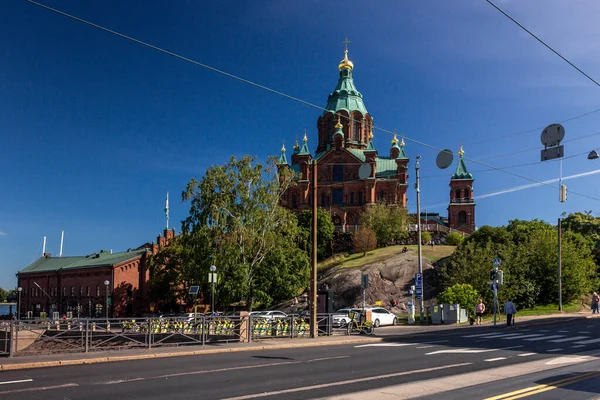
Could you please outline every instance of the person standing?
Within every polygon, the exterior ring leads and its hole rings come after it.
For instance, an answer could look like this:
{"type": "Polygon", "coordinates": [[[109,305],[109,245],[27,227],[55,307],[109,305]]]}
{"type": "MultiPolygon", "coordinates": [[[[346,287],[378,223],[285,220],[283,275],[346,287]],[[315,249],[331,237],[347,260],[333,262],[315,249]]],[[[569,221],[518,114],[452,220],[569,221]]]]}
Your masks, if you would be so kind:
{"type": "Polygon", "coordinates": [[[600,313],[599,306],[600,300],[600,296],[595,292],[594,291],[592,298],[592,306],[591,304],[592,310],[592,314],[599,313],[600,313]]]}
{"type": "Polygon", "coordinates": [[[482,318],[483,314],[485,311],[485,304],[483,303],[483,299],[480,298],[479,301],[480,302],[476,305],[475,310],[477,318],[477,323],[475,324],[479,325],[482,324],[482,318]]]}
{"type": "Polygon", "coordinates": [[[515,324],[513,318],[517,311],[513,302],[509,299],[504,305],[504,311],[507,317],[507,326],[511,326],[515,324]]]}

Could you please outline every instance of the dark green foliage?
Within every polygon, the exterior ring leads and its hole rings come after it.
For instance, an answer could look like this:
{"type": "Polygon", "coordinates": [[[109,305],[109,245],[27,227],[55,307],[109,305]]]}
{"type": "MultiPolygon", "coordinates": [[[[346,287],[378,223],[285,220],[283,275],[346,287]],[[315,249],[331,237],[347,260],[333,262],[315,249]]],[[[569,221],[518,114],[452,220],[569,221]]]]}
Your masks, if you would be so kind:
{"type": "Polygon", "coordinates": [[[456,232],[451,232],[449,233],[448,233],[446,238],[447,244],[456,246],[460,245],[463,241],[464,240],[464,236],[460,233],[456,232]]]}
{"type": "Polygon", "coordinates": [[[425,244],[427,244],[431,241],[432,237],[431,233],[427,231],[423,231],[422,233],[421,231],[421,242],[425,244]]]}
{"type": "Polygon", "coordinates": [[[1,288],[0,289],[0,302],[6,302],[8,294],[10,294],[7,291],[1,288]]]}
{"type": "Polygon", "coordinates": [[[394,206],[389,206],[384,203],[378,203],[367,208],[360,218],[360,225],[368,227],[374,231],[377,239],[377,247],[384,247],[395,244],[401,239],[408,237],[408,229],[409,219],[405,208],[394,206]]]}
{"type": "MultiPolygon", "coordinates": [[[[491,304],[493,295],[487,283],[494,258],[500,257],[502,261],[501,268],[504,272],[504,283],[499,292],[500,303],[510,297],[519,308],[558,302],[558,281],[557,266],[558,262],[557,227],[539,220],[527,221],[514,220],[504,227],[483,227],[463,241],[440,272],[441,282],[444,288],[460,283],[469,283],[481,294],[487,304],[491,304]]],[[[576,299],[592,290],[596,280],[596,273],[590,243],[580,234],[565,230],[563,234],[562,250],[563,286],[563,299],[565,303],[576,299]]]]}
{"type": "MultiPolygon", "coordinates": [[[[320,260],[325,258],[331,255],[331,242],[335,229],[334,225],[329,212],[325,209],[318,207],[317,210],[317,255],[320,260]]],[[[312,211],[306,210],[297,215],[299,228],[301,228],[303,236],[305,239],[305,249],[310,255],[311,247],[312,217],[312,211]]]]}

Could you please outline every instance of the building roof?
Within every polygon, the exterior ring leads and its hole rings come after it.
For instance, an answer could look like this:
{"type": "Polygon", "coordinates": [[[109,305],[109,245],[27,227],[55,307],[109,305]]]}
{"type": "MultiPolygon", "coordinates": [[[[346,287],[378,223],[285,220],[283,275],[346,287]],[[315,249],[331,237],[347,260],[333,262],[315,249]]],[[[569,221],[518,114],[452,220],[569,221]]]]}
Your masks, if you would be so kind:
{"type": "MultiPolygon", "coordinates": [[[[364,117],[368,112],[363,102],[362,95],[355,87],[352,76],[353,64],[352,64],[352,68],[344,67],[345,68],[340,67],[339,78],[337,85],[333,92],[329,95],[328,102],[323,115],[329,112],[336,113],[341,110],[346,110],[349,114],[355,111],[359,111],[364,117]]],[[[347,50],[345,55],[345,59],[348,63],[352,63],[347,59],[347,50]]]]}
{"type": "Polygon", "coordinates": [[[472,174],[469,173],[465,164],[463,156],[464,156],[464,152],[462,146],[461,147],[459,153],[459,160],[455,174],[452,177],[453,180],[457,179],[472,180],[473,178],[472,174]]]}
{"type": "Polygon", "coordinates": [[[117,265],[136,258],[147,252],[146,248],[141,250],[134,250],[112,254],[108,251],[103,251],[86,256],[52,257],[42,257],[37,260],[19,272],[19,274],[47,272],[85,268],[106,267],[117,265]]]}

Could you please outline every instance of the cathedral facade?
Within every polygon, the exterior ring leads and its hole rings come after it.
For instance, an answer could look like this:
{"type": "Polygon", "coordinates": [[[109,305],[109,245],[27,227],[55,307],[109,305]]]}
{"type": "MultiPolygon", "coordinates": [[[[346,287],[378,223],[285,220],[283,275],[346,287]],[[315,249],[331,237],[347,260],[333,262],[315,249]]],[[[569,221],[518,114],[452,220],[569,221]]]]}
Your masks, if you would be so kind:
{"type": "MultiPolygon", "coordinates": [[[[317,205],[329,210],[337,231],[355,230],[359,223],[359,218],[366,206],[381,202],[390,206],[407,208],[408,170],[409,159],[406,153],[404,140],[399,141],[395,134],[387,150],[381,153],[376,149],[373,139],[373,119],[365,106],[362,95],[355,87],[353,77],[354,64],[348,58],[347,48],[343,60],[338,64],[339,74],[337,85],[328,98],[327,105],[317,121],[317,142],[314,156],[309,150],[306,132],[301,147],[296,140],[289,164],[284,145],[277,167],[292,169],[296,174],[296,185],[288,189],[281,200],[281,205],[295,211],[311,208],[313,196],[313,174],[316,169],[317,205]]],[[[452,183],[451,204],[448,221],[451,228],[460,229],[453,221],[462,223],[463,231],[470,233],[474,227],[474,202],[470,213],[471,219],[465,217],[461,212],[467,212],[470,203],[462,202],[464,194],[472,197],[472,175],[469,182],[466,176],[452,183]],[[462,190],[458,198],[456,190],[462,190]],[[472,229],[468,221],[473,221],[472,229]]],[[[461,154],[461,161],[466,173],[466,168],[461,154]]]]}

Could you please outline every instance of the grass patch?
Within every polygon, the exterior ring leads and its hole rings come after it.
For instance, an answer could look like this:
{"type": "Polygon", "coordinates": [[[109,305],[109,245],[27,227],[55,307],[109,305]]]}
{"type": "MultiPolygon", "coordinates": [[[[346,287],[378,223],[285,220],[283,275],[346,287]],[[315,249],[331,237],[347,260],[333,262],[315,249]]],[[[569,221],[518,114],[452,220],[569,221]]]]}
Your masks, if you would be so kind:
{"type": "MultiPolygon", "coordinates": [[[[383,261],[396,255],[401,253],[405,246],[398,245],[373,250],[368,252],[365,256],[361,253],[346,255],[336,255],[318,264],[318,269],[322,271],[326,270],[335,266],[340,266],[343,268],[354,268],[383,261]]],[[[422,253],[424,257],[432,261],[436,261],[452,254],[456,247],[454,246],[440,246],[433,247],[422,246],[422,253]]],[[[417,245],[406,246],[413,253],[417,252],[417,245]]]]}

